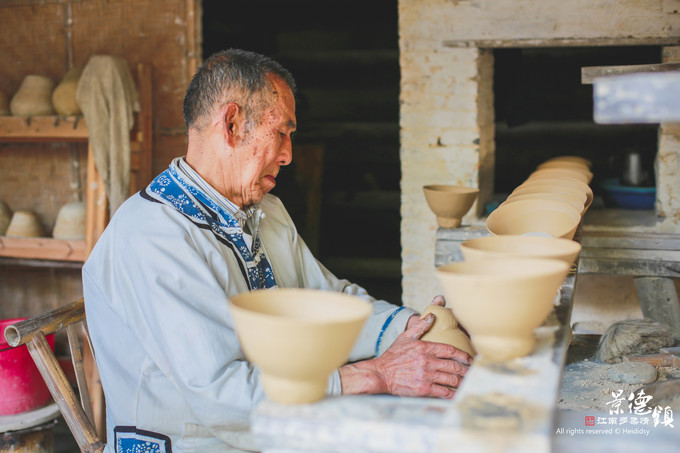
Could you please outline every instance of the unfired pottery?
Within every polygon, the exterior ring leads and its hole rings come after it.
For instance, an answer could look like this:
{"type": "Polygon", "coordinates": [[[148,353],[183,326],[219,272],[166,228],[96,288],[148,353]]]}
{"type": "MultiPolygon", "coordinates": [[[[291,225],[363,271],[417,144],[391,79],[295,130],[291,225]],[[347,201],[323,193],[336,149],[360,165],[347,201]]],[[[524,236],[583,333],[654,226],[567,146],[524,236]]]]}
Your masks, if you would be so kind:
{"type": "Polygon", "coordinates": [[[462,324],[470,334],[475,348],[481,359],[493,361],[504,361],[529,354],[535,346],[534,329],[540,326],[552,310],[557,292],[567,274],[570,266],[562,260],[523,258],[456,262],[439,267],[436,272],[449,304],[462,324]]]}
{"type": "Polygon", "coordinates": [[[581,170],[584,169],[589,171],[592,167],[592,162],[584,160],[559,158],[555,158],[544,162],[538,165],[536,169],[559,168],[566,168],[577,169],[581,170]]]}
{"type": "Polygon", "coordinates": [[[474,203],[479,192],[478,188],[450,185],[426,185],[423,189],[428,205],[436,216],[437,224],[443,228],[455,228],[460,226],[462,219],[470,209],[474,203]]]}
{"type": "Polygon", "coordinates": [[[13,116],[24,117],[54,115],[55,113],[52,103],[51,97],[54,86],[54,82],[48,77],[37,75],[28,75],[24,79],[19,89],[10,102],[10,109],[13,116]]]}
{"type": "Polygon", "coordinates": [[[554,157],[545,161],[544,163],[566,162],[575,163],[579,164],[584,165],[591,170],[593,164],[591,160],[578,156],[563,155],[561,156],[554,157]]]}
{"type": "Polygon", "coordinates": [[[465,260],[472,261],[490,259],[525,258],[541,258],[558,259],[572,265],[583,247],[578,242],[568,239],[530,236],[510,235],[502,235],[500,236],[490,236],[468,240],[461,243],[460,248],[465,260]]]}
{"type": "Polygon", "coordinates": [[[430,305],[422,312],[421,319],[430,313],[434,314],[435,320],[433,324],[430,328],[421,338],[421,340],[448,344],[456,348],[464,351],[474,357],[476,353],[472,344],[469,338],[458,326],[458,322],[451,309],[435,305],[430,305]]]}
{"type": "Polygon", "coordinates": [[[583,215],[585,212],[585,202],[586,198],[585,194],[579,194],[579,196],[572,194],[553,192],[538,192],[534,193],[529,193],[510,196],[502,203],[505,204],[528,199],[541,199],[561,201],[571,205],[583,215]]]}
{"type": "Polygon", "coordinates": [[[9,97],[4,91],[0,90],[0,116],[8,116],[10,115],[9,104],[9,97]]]}
{"type": "Polygon", "coordinates": [[[269,398],[280,403],[297,404],[318,401],[324,397],[328,378],[331,372],[345,363],[365,321],[372,311],[370,304],[358,297],[342,293],[307,289],[291,289],[259,290],[240,294],[230,299],[230,310],[241,346],[247,358],[261,370],[264,390],[269,398]]]}
{"type": "Polygon", "coordinates": [[[538,169],[530,174],[527,179],[530,180],[542,178],[549,178],[557,176],[560,177],[568,177],[577,179],[589,185],[593,177],[593,173],[592,173],[586,169],[582,170],[567,168],[544,168],[542,169],[538,169]]]}
{"type": "Polygon", "coordinates": [[[11,210],[6,203],[0,200],[0,235],[5,235],[6,232],[11,220],[12,214],[11,210]]]}
{"type": "Polygon", "coordinates": [[[581,181],[572,178],[568,178],[557,176],[547,178],[539,178],[531,180],[526,180],[512,192],[517,194],[530,192],[543,191],[547,188],[553,188],[549,191],[568,191],[568,189],[576,190],[586,195],[585,207],[587,211],[594,198],[593,192],[589,185],[581,181]]]}
{"type": "Polygon", "coordinates": [[[82,113],[76,101],[76,89],[81,75],[83,71],[83,67],[75,67],[67,72],[52,94],[52,102],[55,110],[59,115],[66,116],[79,115],[82,113]]]}
{"type": "Polygon", "coordinates": [[[62,206],[58,213],[52,235],[55,239],[72,240],[84,240],[86,229],[86,204],[83,202],[71,202],[62,206]]]}
{"type": "Polygon", "coordinates": [[[487,217],[486,224],[488,231],[495,235],[547,234],[554,237],[572,239],[575,232],[581,220],[581,213],[567,203],[552,200],[530,199],[501,205],[487,217]]]}
{"type": "Polygon", "coordinates": [[[42,226],[37,214],[31,211],[16,211],[12,216],[10,223],[5,234],[7,237],[43,237],[45,234],[42,226]]]}

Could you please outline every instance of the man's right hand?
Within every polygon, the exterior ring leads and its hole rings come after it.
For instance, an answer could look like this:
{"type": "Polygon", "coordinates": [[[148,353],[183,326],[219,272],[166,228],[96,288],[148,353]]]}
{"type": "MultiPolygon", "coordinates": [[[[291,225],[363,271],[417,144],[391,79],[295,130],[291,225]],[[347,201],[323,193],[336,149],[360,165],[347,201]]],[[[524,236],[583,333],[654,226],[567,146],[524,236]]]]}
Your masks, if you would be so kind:
{"type": "Polygon", "coordinates": [[[411,396],[452,398],[456,388],[460,385],[472,361],[471,357],[465,352],[446,344],[421,341],[420,337],[430,328],[435,316],[431,314],[427,317],[409,322],[408,327],[380,357],[347,365],[339,369],[343,394],[355,394],[384,393],[403,396],[411,396]]]}

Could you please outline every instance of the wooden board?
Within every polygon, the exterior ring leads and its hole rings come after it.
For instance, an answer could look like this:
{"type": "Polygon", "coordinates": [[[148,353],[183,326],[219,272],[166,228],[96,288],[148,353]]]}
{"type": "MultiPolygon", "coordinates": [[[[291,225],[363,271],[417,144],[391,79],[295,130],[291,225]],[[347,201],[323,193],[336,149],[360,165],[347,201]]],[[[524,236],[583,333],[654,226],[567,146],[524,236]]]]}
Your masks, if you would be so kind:
{"type": "Polygon", "coordinates": [[[62,240],[44,237],[36,238],[19,238],[0,236],[0,256],[5,257],[10,257],[22,259],[37,259],[63,261],[85,262],[85,240],[79,241],[62,240]]]}

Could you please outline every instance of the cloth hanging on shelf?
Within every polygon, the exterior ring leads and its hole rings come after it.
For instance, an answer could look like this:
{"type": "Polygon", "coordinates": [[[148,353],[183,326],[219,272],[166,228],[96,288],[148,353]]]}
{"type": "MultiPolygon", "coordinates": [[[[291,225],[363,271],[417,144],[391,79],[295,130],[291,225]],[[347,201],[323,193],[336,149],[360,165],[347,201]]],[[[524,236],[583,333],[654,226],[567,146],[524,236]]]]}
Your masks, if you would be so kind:
{"type": "Polygon", "coordinates": [[[125,60],[117,56],[95,55],[90,58],[82,73],[76,92],[76,100],[82,112],[87,124],[90,145],[93,153],[95,165],[102,179],[109,202],[109,213],[111,217],[116,210],[129,196],[130,166],[130,134],[134,121],[133,113],[140,110],[137,90],[125,60]]]}

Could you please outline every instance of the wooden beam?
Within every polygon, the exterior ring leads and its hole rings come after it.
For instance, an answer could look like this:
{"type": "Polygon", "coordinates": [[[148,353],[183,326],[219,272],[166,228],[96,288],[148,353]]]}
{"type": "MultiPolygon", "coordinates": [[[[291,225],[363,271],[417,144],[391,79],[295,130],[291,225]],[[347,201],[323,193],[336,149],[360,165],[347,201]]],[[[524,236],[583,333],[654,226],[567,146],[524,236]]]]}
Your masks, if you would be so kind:
{"type": "Polygon", "coordinates": [[[676,71],[680,70],[680,63],[665,63],[661,64],[628,65],[616,66],[603,66],[583,67],[581,70],[582,84],[592,84],[595,78],[602,77],[636,73],[653,73],[671,71],[676,71]]]}

